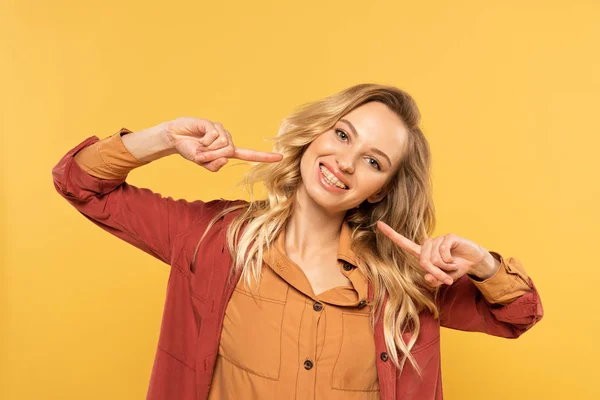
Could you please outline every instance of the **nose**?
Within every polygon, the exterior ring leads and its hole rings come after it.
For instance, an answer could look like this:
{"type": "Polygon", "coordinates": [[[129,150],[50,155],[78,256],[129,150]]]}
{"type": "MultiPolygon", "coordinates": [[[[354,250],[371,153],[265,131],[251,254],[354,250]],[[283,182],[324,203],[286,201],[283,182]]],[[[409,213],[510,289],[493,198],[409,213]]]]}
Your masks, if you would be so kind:
{"type": "Polygon", "coordinates": [[[349,173],[353,173],[354,169],[354,164],[352,155],[348,153],[344,153],[346,154],[341,155],[336,158],[336,162],[339,169],[344,172],[349,173]]]}

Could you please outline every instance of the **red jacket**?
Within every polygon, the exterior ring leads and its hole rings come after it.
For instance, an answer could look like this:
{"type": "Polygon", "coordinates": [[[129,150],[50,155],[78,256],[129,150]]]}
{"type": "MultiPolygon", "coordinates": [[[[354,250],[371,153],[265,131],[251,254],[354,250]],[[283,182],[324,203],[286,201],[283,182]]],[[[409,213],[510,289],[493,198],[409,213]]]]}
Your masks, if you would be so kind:
{"type": "MultiPolygon", "coordinates": [[[[128,184],[124,179],[99,179],[84,172],[73,159],[77,151],[98,141],[98,137],[92,135],[66,153],[52,170],[54,185],[58,192],[83,215],[101,228],[170,265],[166,299],[157,350],[146,399],[156,400],[193,399],[207,399],[218,349],[224,314],[235,285],[227,282],[231,257],[225,246],[225,230],[236,213],[227,214],[208,233],[198,251],[196,259],[192,259],[195,247],[208,223],[218,210],[229,205],[247,203],[243,200],[186,201],[163,197],[158,193],[128,184]]],[[[530,278],[529,283],[532,290],[511,303],[500,307],[489,304],[466,275],[450,286],[444,286],[440,295],[441,318],[437,320],[427,313],[421,315],[421,331],[412,353],[422,369],[423,377],[419,377],[408,361],[401,375],[387,357],[382,322],[378,321],[375,328],[374,337],[378,356],[377,367],[381,398],[385,400],[400,399],[442,399],[442,388],[440,354],[440,326],[510,338],[518,337],[543,317],[543,310],[539,296],[530,278]]]]}

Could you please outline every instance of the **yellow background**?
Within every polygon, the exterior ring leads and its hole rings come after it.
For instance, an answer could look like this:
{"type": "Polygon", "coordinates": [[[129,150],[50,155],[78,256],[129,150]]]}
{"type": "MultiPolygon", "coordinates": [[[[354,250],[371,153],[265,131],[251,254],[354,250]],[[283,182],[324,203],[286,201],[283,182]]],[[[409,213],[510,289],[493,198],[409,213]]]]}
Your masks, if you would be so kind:
{"type": "MultiPolygon", "coordinates": [[[[267,138],[275,135],[281,119],[296,106],[361,82],[379,82],[404,88],[415,97],[423,115],[423,127],[433,150],[433,175],[439,235],[452,232],[475,241],[487,248],[521,260],[542,294],[546,317],[516,342],[479,334],[442,330],[442,359],[445,397],[450,400],[493,399],[600,399],[598,289],[600,171],[598,110],[600,91],[600,2],[594,1],[551,1],[334,1],[258,2],[63,1],[4,1],[0,12],[1,68],[2,242],[0,399],[144,399],[156,348],[169,267],[91,224],[54,191],[50,170],[67,151],[89,136],[107,137],[122,127],[137,130],[188,114],[222,122],[239,146],[270,150],[267,138]]],[[[215,175],[175,155],[131,172],[128,182],[172,196],[191,199],[238,198],[246,195],[233,187],[246,167],[230,165],[215,175]]]]}

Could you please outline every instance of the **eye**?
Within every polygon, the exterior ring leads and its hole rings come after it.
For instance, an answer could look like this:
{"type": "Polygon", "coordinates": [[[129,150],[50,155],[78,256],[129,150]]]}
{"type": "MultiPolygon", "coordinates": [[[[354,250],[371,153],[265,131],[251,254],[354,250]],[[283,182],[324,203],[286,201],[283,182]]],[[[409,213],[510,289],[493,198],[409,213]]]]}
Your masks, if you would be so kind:
{"type": "Polygon", "coordinates": [[[344,139],[345,137],[347,140],[348,136],[344,131],[339,129],[335,129],[335,131],[336,133],[339,138],[341,136],[338,134],[337,133],[340,132],[344,135],[344,139]]]}
{"type": "Polygon", "coordinates": [[[379,170],[381,170],[381,167],[377,160],[373,158],[370,158],[370,160],[374,161],[374,164],[370,164],[373,165],[379,170]]]}
{"type": "MultiPolygon", "coordinates": [[[[339,134],[337,133],[339,132],[343,135],[343,139],[348,139],[348,136],[345,131],[344,131],[340,129],[335,129],[335,132],[337,136],[341,138],[342,136],[339,134]]],[[[373,166],[378,170],[381,170],[381,167],[379,163],[376,159],[372,158],[369,159],[375,163],[369,163],[373,166]]]]}

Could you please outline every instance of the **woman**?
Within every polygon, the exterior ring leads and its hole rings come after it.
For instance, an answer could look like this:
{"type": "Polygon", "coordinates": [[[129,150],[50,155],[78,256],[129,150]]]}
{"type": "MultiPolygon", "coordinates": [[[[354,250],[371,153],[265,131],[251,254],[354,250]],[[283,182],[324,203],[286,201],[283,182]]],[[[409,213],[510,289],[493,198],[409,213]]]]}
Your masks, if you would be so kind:
{"type": "Polygon", "coordinates": [[[230,133],[219,123],[187,116],[134,133],[124,128],[102,141],[93,135],[68,152],[52,170],[56,189],[79,211],[100,227],[169,264],[171,269],[159,342],[148,392],[148,399],[300,398],[327,399],[442,399],[439,326],[515,338],[530,328],[544,315],[539,296],[519,260],[488,251],[474,241],[451,234],[428,238],[436,225],[430,185],[430,150],[418,125],[420,117],[416,104],[406,92],[391,86],[363,83],[304,106],[285,119],[275,140],[274,154],[235,147],[230,133]],[[128,171],[175,152],[215,173],[231,158],[258,162],[244,179],[252,201],[219,199],[208,202],[177,200],[125,183],[128,171]],[[268,199],[254,200],[253,183],[265,183],[268,199]]]}

